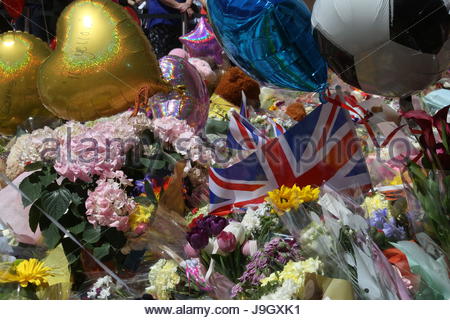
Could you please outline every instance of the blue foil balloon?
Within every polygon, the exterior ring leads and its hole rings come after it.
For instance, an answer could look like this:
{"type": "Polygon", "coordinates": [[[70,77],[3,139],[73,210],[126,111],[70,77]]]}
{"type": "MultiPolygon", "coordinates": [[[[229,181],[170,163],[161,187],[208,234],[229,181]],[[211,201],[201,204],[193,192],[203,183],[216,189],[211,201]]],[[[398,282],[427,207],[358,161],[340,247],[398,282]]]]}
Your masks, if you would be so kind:
{"type": "Polygon", "coordinates": [[[218,40],[231,60],[255,79],[266,85],[273,85],[278,87],[304,91],[321,91],[326,88],[327,74],[327,65],[320,53],[312,34],[311,23],[311,15],[309,10],[302,0],[208,0],[207,4],[211,22],[218,40]]]}

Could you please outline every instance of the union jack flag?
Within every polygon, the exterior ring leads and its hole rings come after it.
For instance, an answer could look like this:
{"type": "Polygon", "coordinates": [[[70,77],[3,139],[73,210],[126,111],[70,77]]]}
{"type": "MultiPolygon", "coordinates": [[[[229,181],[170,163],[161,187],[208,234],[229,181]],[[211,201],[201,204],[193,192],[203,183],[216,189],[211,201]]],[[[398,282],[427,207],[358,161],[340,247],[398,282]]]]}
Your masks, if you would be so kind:
{"type": "Polygon", "coordinates": [[[277,137],[281,136],[282,135],[286,132],[286,129],[281,125],[273,120],[274,119],[268,118],[268,122],[270,123],[272,127],[274,132],[274,136],[277,137]]]}
{"type": "Polygon", "coordinates": [[[261,146],[268,141],[268,137],[266,136],[256,128],[245,118],[240,114],[233,110],[231,114],[231,117],[229,125],[229,130],[227,136],[227,146],[230,148],[240,150],[251,150],[255,149],[259,146],[261,146]]]}
{"type": "Polygon", "coordinates": [[[241,116],[242,116],[247,119],[250,117],[250,111],[247,105],[247,99],[245,94],[244,91],[241,91],[242,97],[242,102],[240,108],[240,112],[241,116]]]}
{"type": "Polygon", "coordinates": [[[228,168],[211,168],[209,174],[210,202],[210,212],[214,214],[226,213],[234,207],[242,207],[263,202],[268,192],[281,187],[282,185],[291,186],[295,184],[299,186],[313,185],[320,186],[325,181],[339,191],[346,191],[350,189],[362,188],[366,190],[370,187],[370,179],[364,158],[361,152],[359,141],[356,137],[353,124],[346,110],[333,103],[328,103],[318,107],[303,120],[279,137],[271,140],[256,149],[250,156],[228,168]]]}

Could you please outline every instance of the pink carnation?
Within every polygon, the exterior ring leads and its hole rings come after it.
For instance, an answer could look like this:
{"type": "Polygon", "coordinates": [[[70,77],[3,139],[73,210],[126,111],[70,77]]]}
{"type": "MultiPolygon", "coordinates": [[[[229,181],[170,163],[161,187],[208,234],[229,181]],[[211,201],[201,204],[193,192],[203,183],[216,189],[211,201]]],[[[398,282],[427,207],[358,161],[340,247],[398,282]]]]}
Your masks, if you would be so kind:
{"type": "Polygon", "coordinates": [[[98,180],[96,189],[93,191],[88,191],[88,198],[85,204],[87,209],[86,213],[88,221],[95,226],[107,226],[116,228],[120,231],[126,231],[128,228],[128,215],[132,213],[136,206],[135,202],[127,196],[126,192],[122,189],[120,184],[111,179],[106,180],[98,180]]]}

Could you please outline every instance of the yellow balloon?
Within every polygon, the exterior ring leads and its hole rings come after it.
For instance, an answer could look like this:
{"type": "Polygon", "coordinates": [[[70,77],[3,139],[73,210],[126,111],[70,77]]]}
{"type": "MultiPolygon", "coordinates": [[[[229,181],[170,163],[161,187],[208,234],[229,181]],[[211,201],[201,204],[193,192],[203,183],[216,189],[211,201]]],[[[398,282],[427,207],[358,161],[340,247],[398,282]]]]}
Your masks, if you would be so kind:
{"type": "Polygon", "coordinates": [[[149,42],[142,30],[126,11],[119,5],[110,0],[76,0],[65,8],[58,20],[57,29],[58,44],[56,49],[42,65],[39,72],[38,87],[44,105],[57,116],[66,119],[81,121],[93,120],[105,116],[109,116],[125,110],[131,107],[140,88],[147,86],[149,90],[149,96],[161,91],[169,92],[170,87],[162,78],[158,62],[149,42]]]}
{"type": "Polygon", "coordinates": [[[50,54],[50,50],[45,42],[25,32],[11,32],[0,34],[0,133],[8,135],[15,133],[17,126],[25,121],[28,117],[52,117],[50,113],[43,106],[38,93],[37,85],[36,85],[38,69],[41,64],[50,54]]]}

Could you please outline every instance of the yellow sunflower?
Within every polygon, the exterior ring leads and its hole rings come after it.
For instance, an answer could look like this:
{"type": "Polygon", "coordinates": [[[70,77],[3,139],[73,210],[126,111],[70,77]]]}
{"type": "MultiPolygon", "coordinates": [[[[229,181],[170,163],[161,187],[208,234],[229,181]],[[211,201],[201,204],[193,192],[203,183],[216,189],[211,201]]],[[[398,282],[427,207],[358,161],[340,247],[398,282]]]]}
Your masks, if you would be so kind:
{"type": "Polygon", "coordinates": [[[318,197],[319,199],[320,188],[314,188],[310,185],[308,185],[303,188],[303,189],[300,190],[300,196],[304,203],[305,202],[310,202],[317,201],[318,197]]]}
{"type": "Polygon", "coordinates": [[[300,205],[300,204],[304,202],[300,196],[300,188],[294,184],[291,188],[287,187],[283,185],[280,189],[276,189],[270,192],[268,192],[268,196],[265,200],[269,202],[273,206],[274,210],[278,215],[282,215],[287,212],[293,209],[297,209],[300,205]]]}

